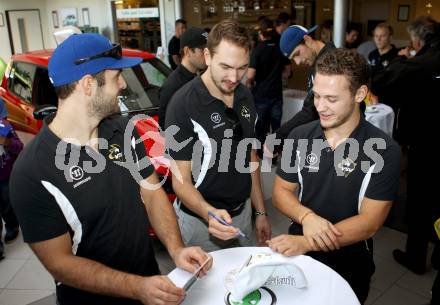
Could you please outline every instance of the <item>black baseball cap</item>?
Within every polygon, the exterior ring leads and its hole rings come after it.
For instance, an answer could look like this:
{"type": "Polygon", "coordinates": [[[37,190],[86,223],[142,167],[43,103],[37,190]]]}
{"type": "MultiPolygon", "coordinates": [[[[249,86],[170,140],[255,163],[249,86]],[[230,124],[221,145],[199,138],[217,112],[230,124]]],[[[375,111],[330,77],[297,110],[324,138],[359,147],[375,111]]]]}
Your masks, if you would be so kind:
{"type": "Polygon", "coordinates": [[[192,28],[187,29],[182,35],[180,39],[180,49],[182,49],[186,46],[192,48],[205,48],[207,41],[208,33],[204,30],[200,28],[194,27],[190,27],[192,28]]]}

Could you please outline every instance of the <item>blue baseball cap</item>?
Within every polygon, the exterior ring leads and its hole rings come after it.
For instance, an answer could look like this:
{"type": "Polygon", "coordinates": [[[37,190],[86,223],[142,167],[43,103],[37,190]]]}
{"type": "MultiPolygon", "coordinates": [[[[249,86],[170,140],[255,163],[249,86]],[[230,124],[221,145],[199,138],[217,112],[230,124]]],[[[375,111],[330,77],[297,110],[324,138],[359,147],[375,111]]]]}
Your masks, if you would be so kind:
{"type": "Polygon", "coordinates": [[[90,74],[95,74],[108,69],[122,69],[134,66],[142,62],[142,58],[136,57],[122,57],[122,50],[119,44],[113,44],[105,37],[99,34],[93,33],[87,33],[83,34],[74,34],[70,36],[59,45],[54,51],[49,61],[48,67],[49,77],[53,85],[56,87],[72,83],[79,80],[84,76],[90,74]]]}
{"type": "Polygon", "coordinates": [[[316,30],[318,26],[316,25],[308,30],[300,25],[291,25],[284,31],[282,33],[280,41],[280,49],[284,56],[289,57],[295,48],[300,44],[304,37],[304,35],[308,35],[312,33],[316,30]]]}

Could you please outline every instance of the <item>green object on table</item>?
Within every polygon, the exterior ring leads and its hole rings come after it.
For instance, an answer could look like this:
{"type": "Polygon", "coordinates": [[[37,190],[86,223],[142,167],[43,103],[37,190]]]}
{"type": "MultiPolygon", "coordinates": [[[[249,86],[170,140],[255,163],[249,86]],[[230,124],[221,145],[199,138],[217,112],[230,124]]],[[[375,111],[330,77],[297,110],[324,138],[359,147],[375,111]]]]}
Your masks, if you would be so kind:
{"type": "Polygon", "coordinates": [[[247,295],[242,301],[243,302],[233,301],[232,300],[232,304],[235,305],[257,305],[261,300],[261,294],[259,290],[255,290],[247,295]]]}

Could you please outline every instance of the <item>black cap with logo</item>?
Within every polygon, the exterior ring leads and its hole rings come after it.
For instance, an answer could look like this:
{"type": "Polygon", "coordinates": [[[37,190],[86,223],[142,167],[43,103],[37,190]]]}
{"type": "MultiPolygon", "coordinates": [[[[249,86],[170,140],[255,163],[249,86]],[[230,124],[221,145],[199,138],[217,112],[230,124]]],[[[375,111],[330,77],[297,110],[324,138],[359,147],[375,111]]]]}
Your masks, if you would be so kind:
{"type": "Polygon", "coordinates": [[[187,29],[182,35],[180,39],[180,49],[182,49],[186,46],[190,47],[191,48],[205,48],[207,41],[208,34],[205,30],[198,28],[194,27],[190,27],[192,28],[187,29]]]}

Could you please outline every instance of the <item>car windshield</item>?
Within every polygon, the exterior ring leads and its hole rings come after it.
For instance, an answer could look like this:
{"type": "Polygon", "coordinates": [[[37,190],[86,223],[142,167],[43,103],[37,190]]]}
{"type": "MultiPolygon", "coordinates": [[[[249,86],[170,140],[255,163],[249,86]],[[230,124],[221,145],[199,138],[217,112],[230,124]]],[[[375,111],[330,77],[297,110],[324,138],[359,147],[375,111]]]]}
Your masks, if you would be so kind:
{"type": "Polygon", "coordinates": [[[154,58],[143,62],[139,65],[132,68],[125,69],[121,72],[128,86],[122,91],[119,97],[120,107],[122,113],[136,112],[148,109],[159,107],[159,90],[166,79],[170,72],[170,69],[158,59],[154,58]]]}

